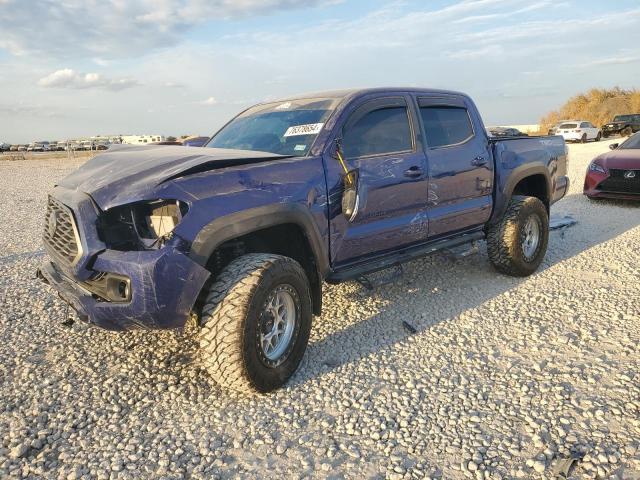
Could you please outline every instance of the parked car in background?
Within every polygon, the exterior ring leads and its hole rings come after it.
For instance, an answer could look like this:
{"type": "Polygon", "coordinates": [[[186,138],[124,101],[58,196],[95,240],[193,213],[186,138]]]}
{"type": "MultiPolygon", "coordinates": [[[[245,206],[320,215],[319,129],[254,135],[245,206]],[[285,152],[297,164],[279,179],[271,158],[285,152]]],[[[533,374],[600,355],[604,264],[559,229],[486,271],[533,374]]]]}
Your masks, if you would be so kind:
{"type": "Polygon", "coordinates": [[[561,120],[550,128],[548,131],[548,135],[556,135],[557,133],[557,131],[560,125],[566,122],[570,122],[572,120],[561,120]]]}
{"type": "Polygon", "coordinates": [[[27,151],[28,149],[28,145],[18,145],[17,150],[18,151],[27,151]]]}
{"type": "Polygon", "coordinates": [[[620,144],[615,143],[610,145],[611,152],[604,153],[595,158],[589,165],[585,179],[583,194],[592,199],[605,198],[632,199],[640,199],[640,131],[620,144]]]}
{"type": "Polygon", "coordinates": [[[528,136],[528,135],[515,128],[509,127],[489,127],[487,130],[490,136],[499,138],[510,137],[517,137],[528,136]]]}
{"type": "Polygon", "coordinates": [[[21,145],[15,144],[11,145],[11,146],[9,151],[16,152],[14,151],[18,151],[18,150],[20,146],[21,145]]]}
{"type": "Polygon", "coordinates": [[[568,142],[578,142],[585,143],[590,140],[600,141],[602,135],[601,130],[588,121],[580,120],[572,120],[559,124],[555,131],[555,135],[561,135],[568,142]]]}
{"type": "Polygon", "coordinates": [[[192,137],[194,138],[189,138],[183,141],[182,145],[189,147],[201,147],[205,145],[211,137],[192,137]]]}
{"type": "Polygon", "coordinates": [[[11,145],[7,143],[1,142],[0,143],[0,152],[3,152],[10,151],[11,147],[11,145]]]}
{"type": "Polygon", "coordinates": [[[55,288],[86,322],[111,330],[181,328],[192,318],[200,341],[200,362],[218,383],[233,390],[266,392],[282,386],[299,366],[306,348],[314,315],[321,315],[323,282],[339,283],[439,251],[486,238],[488,256],[497,271],[514,276],[529,276],[541,265],[547,249],[550,207],[568,192],[566,142],[560,137],[489,138],[473,100],[462,93],[428,89],[386,88],[321,93],[257,105],[242,112],[217,132],[197,154],[179,146],[121,146],[100,154],[57,183],[49,195],[43,240],[48,254],[37,275],[55,288]]]}
{"type": "Polygon", "coordinates": [[[150,145],[177,145],[181,146],[184,144],[183,143],[176,140],[164,140],[166,141],[154,142],[150,143],[150,145]]]}
{"type": "Polygon", "coordinates": [[[623,136],[629,136],[636,132],[640,131],[640,114],[627,114],[625,115],[618,115],[614,117],[612,121],[602,126],[602,133],[605,139],[606,138],[612,135],[619,134],[623,136]]]}
{"type": "Polygon", "coordinates": [[[49,147],[49,142],[33,142],[27,147],[27,151],[38,152],[48,151],[49,147]]]}

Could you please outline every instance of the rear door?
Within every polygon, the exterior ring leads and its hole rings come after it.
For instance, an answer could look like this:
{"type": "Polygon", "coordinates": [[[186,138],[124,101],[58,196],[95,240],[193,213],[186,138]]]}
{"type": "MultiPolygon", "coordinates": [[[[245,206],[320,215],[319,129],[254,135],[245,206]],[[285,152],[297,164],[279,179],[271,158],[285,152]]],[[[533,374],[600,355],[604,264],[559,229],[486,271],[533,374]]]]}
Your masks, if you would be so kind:
{"type": "Polygon", "coordinates": [[[348,169],[358,171],[358,197],[357,214],[350,221],[342,214],[340,206],[343,171],[340,163],[329,155],[325,155],[330,206],[331,252],[333,263],[337,265],[356,262],[366,257],[413,244],[426,241],[428,232],[427,206],[428,196],[428,179],[424,151],[415,134],[418,124],[414,109],[410,108],[411,97],[402,95],[372,97],[356,102],[346,113],[342,124],[337,126],[338,131],[336,138],[340,139],[345,163],[348,169]]]}
{"type": "Polygon", "coordinates": [[[597,137],[598,129],[597,129],[589,122],[581,122],[580,127],[580,129],[587,133],[587,139],[589,140],[594,139],[597,137]]]}
{"type": "Polygon", "coordinates": [[[486,135],[481,127],[475,128],[482,124],[472,103],[463,96],[434,94],[417,97],[419,116],[425,140],[425,148],[429,172],[429,238],[435,238],[483,225],[489,218],[491,213],[494,167],[486,135]]]}

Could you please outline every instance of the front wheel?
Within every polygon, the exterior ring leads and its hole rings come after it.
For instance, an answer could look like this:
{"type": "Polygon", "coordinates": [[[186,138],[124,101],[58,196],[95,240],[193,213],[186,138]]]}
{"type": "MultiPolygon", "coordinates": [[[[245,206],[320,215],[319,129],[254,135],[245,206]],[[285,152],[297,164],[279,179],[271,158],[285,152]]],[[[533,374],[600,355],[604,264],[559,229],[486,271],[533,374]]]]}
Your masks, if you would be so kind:
{"type": "Polygon", "coordinates": [[[490,226],[487,232],[487,247],[490,261],[497,270],[508,275],[522,277],[530,275],[535,272],[543,260],[547,250],[549,230],[549,219],[547,210],[544,204],[536,197],[514,196],[501,220],[497,223],[490,226]]]}
{"type": "Polygon", "coordinates": [[[587,134],[585,134],[587,133],[583,134],[580,141],[581,141],[582,144],[587,143],[587,134]]]}
{"type": "Polygon", "coordinates": [[[599,142],[601,140],[602,136],[602,135],[599,131],[595,139],[596,142],[599,142]]]}
{"type": "Polygon", "coordinates": [[[295,372],[301,362],[308,342],[312,319],[312,311],[309,281],[300,264],[291,258],[270,254],[247,254],[236,259],[223,269],[207,292],[201,316],[199,337],[201,361],[211,376],[221,386],[242,392],[267,392],[281,387],[295,372]]]}
{"type": "Polygon", "coordinates": [[[627,127],[622,130],[621,135],[624,137],[628,137],[632,135],[633,133],[633,131],[631,127],[627,127]]]}

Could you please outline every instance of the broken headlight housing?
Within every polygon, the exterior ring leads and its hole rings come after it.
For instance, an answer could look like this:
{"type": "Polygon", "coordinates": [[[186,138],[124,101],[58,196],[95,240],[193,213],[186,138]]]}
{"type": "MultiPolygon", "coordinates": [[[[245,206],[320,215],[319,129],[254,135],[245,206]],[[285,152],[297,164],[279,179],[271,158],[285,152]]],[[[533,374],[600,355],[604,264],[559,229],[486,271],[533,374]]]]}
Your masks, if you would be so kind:
{"type": "Polygon", "coordinates": [[[98,228],[101,240],[111,249],[127,251],[128,250],[141,250],[153,248],[160,248],[171,235],[176,226],[180,223],[188,211],[188,205],[178,200],[157,200],[132,204],[113,208],[101,215],[98,228]]]}

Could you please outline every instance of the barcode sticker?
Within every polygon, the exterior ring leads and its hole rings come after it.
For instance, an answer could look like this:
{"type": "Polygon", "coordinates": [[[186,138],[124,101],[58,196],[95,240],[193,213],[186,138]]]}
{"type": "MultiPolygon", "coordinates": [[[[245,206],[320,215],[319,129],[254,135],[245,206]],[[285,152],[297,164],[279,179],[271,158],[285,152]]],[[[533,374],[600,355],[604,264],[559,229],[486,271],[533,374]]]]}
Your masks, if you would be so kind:
{"type": "Polygon", "coordinates": [[[284,134],[284,137],[318,134],[322,129],[324,123],[317,123],[315,124],[309,124],[293,126],[289,127],[284,134]]]}

